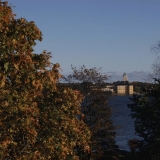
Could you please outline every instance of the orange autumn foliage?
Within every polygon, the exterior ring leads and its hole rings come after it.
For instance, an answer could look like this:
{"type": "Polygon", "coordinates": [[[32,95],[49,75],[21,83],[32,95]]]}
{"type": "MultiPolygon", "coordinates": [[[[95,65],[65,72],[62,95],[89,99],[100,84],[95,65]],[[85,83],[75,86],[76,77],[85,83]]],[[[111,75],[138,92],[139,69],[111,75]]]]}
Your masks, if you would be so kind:
{"type": "Polygon", "coordinates": [[[0,159],[11,159],[22,160],[26,159],[31,160],[48,159],[79,159],[79,152],[89,152],[90,132],[88,128],[83,122],[77,118],[80,113],[80,106],[83,96],[78,92],[66,87],[57,86],[60,76],[60,64],[53,64],[50,62],[51,54],[44,51],[40,54],[33,53],[33,46],[36,45],[36,40],[42,40],[42,33],[37,27],[34,22],[28,22],[25,18],[16,19],[14,14],[12,13],[12,9],[6,2],[0,3],[0,159]]]}

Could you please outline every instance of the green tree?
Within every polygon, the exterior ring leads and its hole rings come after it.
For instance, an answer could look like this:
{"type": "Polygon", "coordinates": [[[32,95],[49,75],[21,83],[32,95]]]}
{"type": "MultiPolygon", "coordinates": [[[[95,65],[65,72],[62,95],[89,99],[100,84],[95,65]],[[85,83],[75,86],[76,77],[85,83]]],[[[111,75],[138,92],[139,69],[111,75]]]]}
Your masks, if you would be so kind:
{"type": "MultiPolygon", "coordinates": [[[[159,59],[157,59],[155,63],[153,65],[153,76],[152,74],[153,81],[152,85],[150,84],[143,89],[143,96],[139,96],[135,95],[133,99],[134,104],[129,104],[128,106],[130,107],[132,111],[132,115],[131,115],[135,120],[135,128],[137,135],[138,135],[143,138],[139,143],[139,147],[145,159],[149,159],[158,160],[160,159],[160,78],[160,74],[159,70],[160,66],[159,59]]],[[[160,42],[155,48],[158,53],[160,49],[160,42]]]]}
{"type": "Polygon", "coordinates": [[[44,51],[40,54],[33,53],[33,48],[36,44],[36,40],[42,40],[42,34],[33,21],[29,23],[25,18],[16,19],[14,14],[12,12],[12,8],[5,2],[1,2],[0,5],[0,159],[11,159],[22,160],[26,159],[30,160],[43,159],[79,159],[79,152],[89,152],[90,132],[88,128],[83,121],[78,119],[78,115],[80,114],[80,106],[83,96],[78,92],[66,87],[57,86],[59,79],[61,76],[59,70],[59,64],[53,64],[50,62],[51,54],[44,51]]]}
{"type": "Polygon", "coordinates": [[[157,155],[160,158],[160,133],[160,122],[159,124],[160,118],[160,105],[159,107],[160,101],[160,96],[159,98],[160,92],[160,81],[156,79],[155,82],[155,84],[153,84],[152,89],[148,90],[146,88],[145,93],[142,97],[136,97],[135,95],[134,102],[134,103],[129,105],[132,111],[132,118],[136,119],[135,120],[135,128],[137,135],[138,135],[144,139],[140,142],[140,147],[141,151],[146,152],[145,154],[149,156],[147,157],[150,159],[156,159],[157,155]]]}
{"type": "Polygon", "coordinates": [[[110,95],[106,92],[103,91],[103,88],[106,87],[106,82],[108,78],[107,76],[100,73],[101,69],[102,68],[96,68],[96,67],[89,69],[87,69],[84,65],[78,69],[75,67],[71,66],[73,71],[71,75],[66,78],[73,88],[78,89],[85,96],[84,98],[81,106],[82,110],[82,117],[85,123],[90,127],[91,133],[91,159],[98,159],[103,156],[106,155],[111,158],[114,159],[114,155],[116,158],[115,145],[115,140],[114,142],[115,133],[113,125],[111,119],[111,108],[107,105],[108,103],[108,98],[110,95]]]}

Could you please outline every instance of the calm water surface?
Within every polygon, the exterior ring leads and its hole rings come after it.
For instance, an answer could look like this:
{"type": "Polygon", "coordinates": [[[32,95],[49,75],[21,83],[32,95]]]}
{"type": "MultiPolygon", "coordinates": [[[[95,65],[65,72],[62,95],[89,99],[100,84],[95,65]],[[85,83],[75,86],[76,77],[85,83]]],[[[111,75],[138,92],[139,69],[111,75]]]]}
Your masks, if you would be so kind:
{"type": "Polygon", "coordinates": [[[111,96],[109,100],[109,105],[111,106],[112,110],[112,117],[114,126],[119,127],[116,131],[117,134],[115,138],[117,144],[121,150],[125,150],[129,151],[129,147],[127,143],[129,139],[141,139],[135,133],[134,124],[134,120],[130,117],[131,111],[126,105],[133,102],[129,99],[129,96],[111,96]]]}

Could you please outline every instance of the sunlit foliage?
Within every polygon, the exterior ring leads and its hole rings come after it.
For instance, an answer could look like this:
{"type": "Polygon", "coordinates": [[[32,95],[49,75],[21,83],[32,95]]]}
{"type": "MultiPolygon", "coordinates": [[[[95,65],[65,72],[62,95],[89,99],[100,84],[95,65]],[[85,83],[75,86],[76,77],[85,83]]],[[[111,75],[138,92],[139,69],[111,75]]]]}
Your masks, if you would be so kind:
{"type": "Polygon", "coordinates": [[[57,87],[58,80],[61,76],[59,70],[61,69],[59,64],[53,64],[50,62],[51,54],[44,51],[40,54],[33,53],[33,48],[36,44],[36,40],[42,40],[42,34],[33,21],[29,23],[25,18],[16,19],[14,14],[12,13],[12,9],[6,2],[0,3],[0,159],[14,159],[18,160],[45,159],[78,159],[79,151],[84,152],[89,152],[89,147],[90,131],[82,121],[77,118],[80,113],[80,103],[83,97],[78,91],[75,91],[66,87],[57,87]]]}

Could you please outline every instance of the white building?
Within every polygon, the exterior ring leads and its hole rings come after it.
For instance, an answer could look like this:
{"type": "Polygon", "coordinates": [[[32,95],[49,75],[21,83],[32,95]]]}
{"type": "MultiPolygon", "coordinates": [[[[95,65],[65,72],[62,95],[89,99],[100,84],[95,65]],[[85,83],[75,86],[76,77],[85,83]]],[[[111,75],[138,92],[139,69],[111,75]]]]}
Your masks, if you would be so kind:
{"type": "Polygon", "coordinates": [[[128,78],[126,73],[124,73],[123,76],[123,81],[128,81],[128,78]]]}

